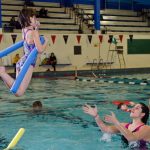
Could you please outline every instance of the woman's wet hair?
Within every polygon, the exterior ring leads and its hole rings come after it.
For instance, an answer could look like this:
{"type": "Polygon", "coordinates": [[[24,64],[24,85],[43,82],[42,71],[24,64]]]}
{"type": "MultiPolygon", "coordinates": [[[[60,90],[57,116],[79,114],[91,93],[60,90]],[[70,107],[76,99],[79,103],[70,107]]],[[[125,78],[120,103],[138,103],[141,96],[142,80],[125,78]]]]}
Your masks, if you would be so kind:
{"type": "Polygon", "coordinates": [[[32,17],[36,15],[34,10],[29,8],[25,8],[27,9],[22,9],[19,14],[18,19],[19,23],[20,23],[22,28],[24,28],[30,26],[31,20],[30,22],[30,17],[32,17]]]}
{"type": "Polygon", "coordinates": [[[144,124],[146,124],[148,120],[149,116],[149,107],[143,103],[139,103],[142,107],[141,106],[142,112],[142,113],[146,113],[145,114],[142,119],[141,119],[144,124]]]}
{"type": "Polygon", "coordinates": [[[125,104],[124,103],[120,103],[117,107],[117,109],[121,109],[121,106],[125,104]]]}

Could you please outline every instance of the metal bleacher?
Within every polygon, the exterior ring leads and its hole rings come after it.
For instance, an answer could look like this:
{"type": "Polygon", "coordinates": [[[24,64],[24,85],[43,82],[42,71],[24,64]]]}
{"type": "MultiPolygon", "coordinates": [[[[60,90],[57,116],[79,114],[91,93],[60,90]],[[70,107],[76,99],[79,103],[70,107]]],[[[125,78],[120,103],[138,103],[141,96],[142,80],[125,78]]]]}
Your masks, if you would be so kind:
{"type": "MultiPolygon", "coordinates": [[[[150,34],[150,0],[149,2],[146,0],[127,0],[129,1],[123,0],[106,0],[105,8],[103,8],[100,12],[101,17],[100,18],[101,30],[105,31],[105,33],[120,32],[130,32],[147,33],[149,32],[150,34]],[[111,6],[112,4],[112,8],[111,6]]],[[[90,30],[94,30],[94,7],[91,5],[83,5],[79,4],[74,6],[75,7],[77,12],[78,12],[78,16],[82,16],[83,20],[87,25],[90,30]]]]}
{"type": "MultiPolygon", "coordinates": [[[[150,33],[150,1],[146,0],[105,0],[105,3],[103,7],[100,12],[100,16],[101,31],[104,31],[105,33],[122,32],[127,32],[150,33]]],[[[41,32],[58,33],[79,33],[80,28],[83,32],[80,33],[90,33],[95,30],[94,25],[94,0],[92,4],[85,4],[88,0],[83,4],[74,4],[73,7],[68,9],[70,11],[65,11],[68,10],[64,7],[63,6],[62,8],[60,3],[44,2],[43,1],[39,2],[34,2],[34,7],[29,7],[36,9],[37,13],[41,9],[39,8],[44,7],[48,10],[48,14],[49,18],[39,18],[41,24],[40,28],[41,32]]],[[[17,18],[19,11],[23,8],[24,2],[23,0],[2,0],[2,19],[3,25],[9,22],[12,16],[14,16],[17,18]]],[[[20,32],[20,30],[14,30],[14,32],[20,32]]]]}
{"type": "MultiPolygon", "coordinates": [[[[39,18],[40,24],[41,22],[40,31],[43,33],[69,33],[78,33],[79,28],[79,24],[75,24],[75,22],[73,18],[70,18],[70,14],[69,14],[64,10],[66,9],[62,7],[61,8],[59,3],[43,2],[34,2],[34,7],[28,6],[30,8],[36,9],[37,13],[38,13],[41,8],[42,7],[46,7],[44,8],[48,10],[48,18],[39,18]]],[[[3,24],[2,24],[4,27],[4,24],[9,24],[10,19],[14,16],[16,20],[20,10],[23,9],[24,3],[24,1],[20,0],[12,0],[14,1],[8,0],[2,0],[2,20],[3,24]]],[[[20,32],[20,30],[15,28],[13,32],[20,32]]]]}

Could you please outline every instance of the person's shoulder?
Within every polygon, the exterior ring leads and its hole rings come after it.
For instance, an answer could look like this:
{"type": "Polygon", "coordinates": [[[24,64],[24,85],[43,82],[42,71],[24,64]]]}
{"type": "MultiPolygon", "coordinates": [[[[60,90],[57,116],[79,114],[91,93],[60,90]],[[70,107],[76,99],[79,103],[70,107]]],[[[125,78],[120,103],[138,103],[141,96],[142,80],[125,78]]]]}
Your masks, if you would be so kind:
{"type": "Polygon", "coordinates": [[[144,125],[143,127],[148,130],[150,130],[150,126],[148,125],[144,125]]]}
{"type": "Polygon", "coordinates": [[[122,122],[121,125],[126,126],[128,124],[130,123],[128,123],[122,122]]]}
{"type": "Polygon", "coordinates": [[[148,125],[144,125],[142,126],[141,126],[139,131],[143,133],[150,133],[150,126],[148,125]]]}

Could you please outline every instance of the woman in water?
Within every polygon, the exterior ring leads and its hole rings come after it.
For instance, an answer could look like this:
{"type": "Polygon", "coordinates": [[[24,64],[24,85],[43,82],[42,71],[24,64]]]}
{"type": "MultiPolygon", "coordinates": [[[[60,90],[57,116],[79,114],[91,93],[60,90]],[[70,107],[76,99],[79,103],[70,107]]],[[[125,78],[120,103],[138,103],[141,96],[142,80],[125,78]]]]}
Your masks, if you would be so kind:
{"type": "MultiPolygon", "coordinates": [[[[16,67],[16,77],[17,77],[25,62],[33,49],[36,47],[38,51],[38,53],[42,53],[45,50],[48,40],[49,39],[45,38],[45,43],[42,45],[40,41],[39,33],[38,31],[39,23],[36,18],[34,11],[31,9],[24,9],[20,11],[19,17],[19,21],[22,27],[22,37],[24,41],[24,56],[17,62],[16,67]]],[[[19,88],[16,94],[14,95],[18,96],[22,96],[26,90],[30,82],[32,76],[33,70],[34,66],[35,68],[36,59],[30,66],[19,88]]],[[[6,73],[5,69],[6,68],[1,66],[0,69],[0,76],[5,83],[9,88],[11,88],[14,82],[14,80],[10,75],[6,73]]]]}
{"type": "Polygon", "coordinates": [[[83,111],[88,114],[94,117],[97,124],[102,131],[113,134],[117,133],[121,133],[122,135],[122,140],[127,144],[133,143],[133,141],[136,141],[136,146],[139,148],[146,148],[146,145],[149,141],[150,143],[150,126],[146,125],[147,122],[149,117],[149,109],[144,103],[140,103],[138,104],[137,104],[131,109],[130,116],[132,118],[132,122],[130,123],[122,123],[118,120],[113,112],[111,112],[111,115],[106,115],[105,117],[105,121],[112,124],[113,125],[108,125],[102,121],[98,114],[97,107],[95,106],[94,108],[87,104],[83,106],[83,111]]]}

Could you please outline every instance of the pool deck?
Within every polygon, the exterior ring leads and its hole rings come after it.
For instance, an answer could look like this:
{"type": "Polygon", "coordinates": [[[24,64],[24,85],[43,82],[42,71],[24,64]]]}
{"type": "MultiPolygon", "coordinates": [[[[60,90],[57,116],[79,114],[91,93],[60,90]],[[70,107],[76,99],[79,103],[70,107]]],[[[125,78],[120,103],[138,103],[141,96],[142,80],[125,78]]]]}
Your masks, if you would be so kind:
{"type": "MultiPolygon", "coordinates": [[[[93,76],[92,73],[93,72],[97,75],[103,75],[101,76],[105,75],[107,76],[120,75],[124,75],[141,74],[150,74],[150,68],[129,68],[127,69],[109,69],[103,70],[105,69],[101,70],[77,70],[78,77],[79,76],[93,76]]],[[[71,71],[57,71],[53,72],[55,71],[41,72],[34,72],[33,74],[33,78],[58,78],[65,77],[67,78],[76,76],[75,75],[75,71],[73,70],[71,71]]],[[[15,77],[15,74],[13,73],[9,74],[14,77],[15,77]]],[[[73,79],[75,78],[71,78],[73,79]]]]}
{"type": "MultiPolygon", "coordinates": [[[[104,75],[108,76],[115,75],[123,75],[138,74],[150,74],[150,68],[130,68],[128,69],[115,69],[99,70],[77,70],[78,77],[79,76],[92,76],[92,72],[94,72],[96,74],[104,75]]],[[[74,70],[72,71],[57,71],[53,72],[55,71],[43,72],[34,72],[33,75],[34,78],[47,77],[64,77],[75,76],[75,72],[74,70]]]]}

